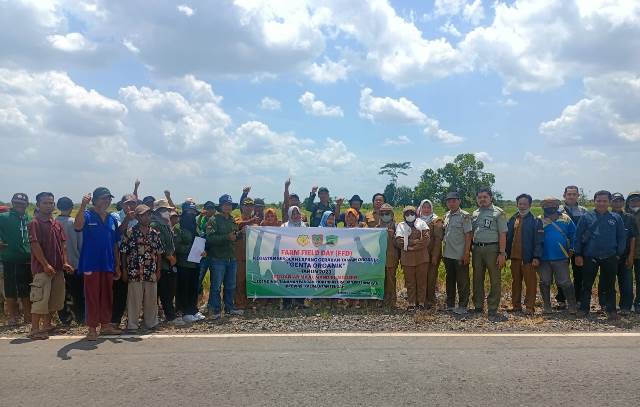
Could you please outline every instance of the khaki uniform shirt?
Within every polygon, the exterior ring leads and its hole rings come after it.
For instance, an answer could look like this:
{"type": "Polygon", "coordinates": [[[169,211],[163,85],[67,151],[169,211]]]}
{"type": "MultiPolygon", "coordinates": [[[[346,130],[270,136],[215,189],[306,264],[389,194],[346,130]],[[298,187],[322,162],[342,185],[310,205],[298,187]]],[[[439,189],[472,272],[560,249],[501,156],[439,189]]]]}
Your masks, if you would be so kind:
{"type": "Polygon", "coordinates": [[[444,221],[444,246],[443,257],[452,259],[459,260],[464,256],[465,242],[465,234],[470,232],[473,230],[471,214],[461,209],[453,213],[450,211],[445,214],[444,221]]]}
{"type": "Polygon", "coordinates": [[[473,230],[474,234],[473,239],[473,243],[498,243],[500,233],[507,233],[507,221],[503,210],[496,206],[492,205],[487,208],[479,208],[474,211],[472,216],[473,230]]]}

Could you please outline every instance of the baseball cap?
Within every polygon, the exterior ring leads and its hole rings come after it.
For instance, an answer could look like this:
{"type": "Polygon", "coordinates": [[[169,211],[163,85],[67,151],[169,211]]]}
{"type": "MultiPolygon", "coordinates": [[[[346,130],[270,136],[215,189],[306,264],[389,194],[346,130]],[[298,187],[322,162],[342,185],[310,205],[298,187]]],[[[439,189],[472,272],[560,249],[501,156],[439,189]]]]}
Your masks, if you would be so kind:
{"type": "Polygon", "coordinates": [[[329,193],[329,191],[327,187],[321,187],[318,189],[318,193],[320,193],[324,192],[329,193]]]}
{"type": "Polygon", "coordinates": [[[256,206],[260,206],[264,207],[265,205],[264,199],[260,198],[256,198],[254,202],[255,207],[256,206]]]}
{"type": "Polygon", "coordinates": [[[65,196],[58,199],[56,206],[60,211],[65,211],[73,208],[73,201],[68,197],[65,196]]]}
{"type": "Polygon", "coordinates": [[[105,187],[97,187],[93,192],[92,197],[93,199],[97,199],[101,198],[105,196],[112,198],[114,197],[111,193],[109,189],[105,187]]]}
{"type": "Polygon", "coordinates": [[[357,195],[353,195],[349,201],[348,200],[349,204],[350,204],[355,201],[360,202],[361,205],[363,202],[363,201],[360,197],[360,196],[356,194],[357,195]]]}
{"type": "Polygon", "coordinates": [[[452,192],[447,193],[446,198],[446,200],[455,199],[460,199],[459,193],[455,191],[450,191],[452,192]]]}
{"type": "Polygon", "coordinates": [[[634,191],[629,193],[627,199],[630,200],[640,199],[640,191],[634,191]]]}
{"type": "Polygon", "coordinates": [[[214,202],[210,201],[206,201],[203,206],[204,209],[215,209],[216,206],[214,202]]]}
{"type": "Polygon", "coordinates": [[[191,201],[185,201],[181,206],[182,211],[188,210],[192,210],[198,212],[195,202],[191,201]]]}
{"type": "Polygon", "coordinates": [[[136,196],[132,194],[126,194],[125,196],[124,194],[121,200],[122,203],[126,203],[130,202],[137,203],[138,201],[136,196]]]}
{"type": "Polygon", "coordinates": [[[13,196],[11,201],[14,202],[21,202],[25,204],[28,204],[28,196],[24,193],[15,193],[13,196]]]}

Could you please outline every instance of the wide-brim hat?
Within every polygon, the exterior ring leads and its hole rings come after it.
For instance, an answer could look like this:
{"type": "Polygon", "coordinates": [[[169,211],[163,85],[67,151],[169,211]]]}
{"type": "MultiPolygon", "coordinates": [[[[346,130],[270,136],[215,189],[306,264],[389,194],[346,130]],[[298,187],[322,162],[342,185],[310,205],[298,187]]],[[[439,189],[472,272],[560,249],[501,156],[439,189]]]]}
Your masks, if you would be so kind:
{"type": "Polygon", "coordinates": [[[351,197],[348,202],[351,204],[351,202],[360,202],[361,206],[363,202],[363,200],[359,197],[360,196],[356,194],[351,197]]]}
{"type": "Polygon", "coordinates": [[[226,204],[230,204],[232,207],[232,209],[236,209],[238,206],[238,204],[233,202],[233,200],[231,196],[227,194],[223,195],[219,198],[219,203],[216,207],[216,210],[220,211],[222,210],[222,206],[226,204]]]}
{"type": "Polygon", "coordinates": [[[561,203],[561,201],[560,200],[554,197],[546,197],[548,198],[544,198],[540,203],[541,208],[546,208],[559,207],[561,203]]]}
{"type": "Polygon", "coordinates": [[[154,202],[154,211],[156,211],[160,209],[165,209],[170,210],[174,209],[168,202],[166,199],[160,199],[154,202]]]}

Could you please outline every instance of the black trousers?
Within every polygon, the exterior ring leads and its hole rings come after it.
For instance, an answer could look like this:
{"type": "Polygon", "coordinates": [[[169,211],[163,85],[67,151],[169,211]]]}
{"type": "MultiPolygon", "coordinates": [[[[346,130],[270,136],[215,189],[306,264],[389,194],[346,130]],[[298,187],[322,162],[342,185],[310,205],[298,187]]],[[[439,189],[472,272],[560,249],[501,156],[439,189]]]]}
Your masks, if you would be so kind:
{"type": "Polygon", "coordinates": [[[199,267],[192,268],[178,267],[176,287],[176,310],[181,312],[183,316],[186,315],[195,315],[198,311],[197,307],[198,293],[199,267]]]}
{"type": "Polygon", "coordinates": [[[113,281],[113,297],[112,314],[112,318],[111,322],[117,326],[120,325],[123,316],[126,309],[127,301],[128,284],[121,279],[113,281]]]}
{"type": "Polygon", "coordinates": [[[65,301],[64,308],[58,312],[58,316],[61,322],[66,325],[70,324],[75,319],[76,323],[79,325],[84,323],[85,309],[83,279],[83,274],[78,274],[77,271],[72,274],[65,274],[65,301]]]}
{"type": "Polygon", "coordinates": [[[176,317],[176,313],[174,305],[174,299],[176,295],[176,287],[177,273],[169,270],[162,270],[160,279],[158,282],[158,295],[160,299],[164,313],[166,321],[173,321],[176,317]]]}
{"type": "Polygon", "coordinates": [[[580,310],[587,312],[590,310],[590,303],[592,295],[592,288],[599,270],[601,274],[600,282],[602,290],[605,296],[604,302],[607,312],[616,312],[616,297],[615,284],[617,272],[618,259],[616,255],[606,258],[601,258],[584,257],[584,265],[582,271],[583,280],[582,285],[580,310]]]}

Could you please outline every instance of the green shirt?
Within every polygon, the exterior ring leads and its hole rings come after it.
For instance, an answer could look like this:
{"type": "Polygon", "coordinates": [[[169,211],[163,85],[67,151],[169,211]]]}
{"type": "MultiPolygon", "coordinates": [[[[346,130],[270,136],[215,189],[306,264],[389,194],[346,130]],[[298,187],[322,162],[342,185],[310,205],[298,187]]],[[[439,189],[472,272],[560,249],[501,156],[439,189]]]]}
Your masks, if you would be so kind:
{"type": "Polygon", "coordinates": [[[239,231],[233,217],[229,216],[228,218],[221,214],[217,214],[208,221],[206,228],[206,244],[208,257],[216,259],[235,259],[234,241],[229,240],[229,234],[239,231]]]}
{"type": "Polygon", "coordinates": [[[492,205],[487,208],[479,208],[474,211],[472,216],[473,232],[474,233],[473,240],[474,243],[495,243],[499,242],[499,234],[507,232],[507,221],[503,210],[496,206],[492,205]]]}
{"type": "Polygon", "coordinates": [[[162,257],[161,266],[161,271],[168,271],[173,270],[167,257],[175,254],[175,249],[174,238],[173,233],[170,226],[160,221],[152,221],[151,227],[157,230],[160,234],[160,239],[162,243],[164,252],[162,257]]]}
{"type": "Polygon", "coordinates": [[[460,209],[457,211],[452,213],[451,211],[447,212],[444,217],[444,246],[443,257],[457,260],[461,260],[464,255],[465,239],[465,234],[470,232],[473,230],[471,217],[469,213],[460,209]]]}
{"type": "Polygon", "coordinates": [[[32,218],[27,215],[21,216],[12,208],[8,213],[0,214],[0,241],[7,245],[0,253],[1,257],[3,261],[19,263],[27,263],[31,261],[29,235],[27,226],[30,222],[32,218]]]}
{"type": "Polygon", "coordinates": [[[192,232],[188,230],[181,228],[179,224],[176,224],[173,229],[175,242],[175,251],[177,259],[177,266],[184,268],[199,268],[199,263],[189,262],[187,259],[194,241],[194,237],[192,232]]]}

